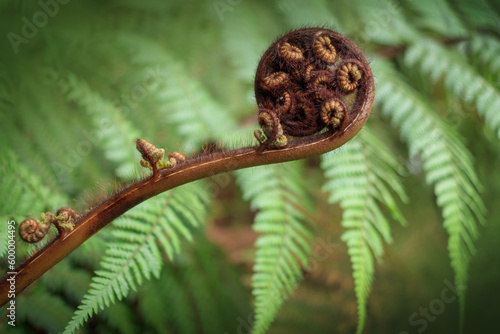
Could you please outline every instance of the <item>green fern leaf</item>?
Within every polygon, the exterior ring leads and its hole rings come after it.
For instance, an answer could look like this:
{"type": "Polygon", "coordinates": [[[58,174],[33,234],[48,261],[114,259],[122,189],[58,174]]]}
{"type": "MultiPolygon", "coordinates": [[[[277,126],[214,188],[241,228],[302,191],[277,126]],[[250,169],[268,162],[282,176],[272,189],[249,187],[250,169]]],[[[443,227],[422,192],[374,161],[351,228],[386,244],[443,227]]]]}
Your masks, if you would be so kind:
{"type": "Polygon", "coordinates": [[[249,84],[249,88],[251,88],[253,94],[253,83],[255,72],[261,56],[261,50],[265,50],[269,46],[268,25],[261,22],[273,22],[273,20],[261,20],[260,15],[274,15],[271,13],[261,13],[260,8],[256,6],[253,8],[249,8],[245,11],[237,11],[227,18],[223,31],[224,43],[225,50],[230,56],[230,60],[235,70],[235,76],[242,81],[249,84]],[[254,12],[259,12],[259,15],[255,15],[254,12]]]}
{"type": "Polygon", "coordinates": [[[414,66],[419,65],[422,71],[435,81],[439,78],[444,78],[444,82],[446,87],[461,100],[474,105],[478,111],[485,119],[487,125],[496,131],[499,138],[500,138],[500,102],[500,91],[478,73],[464,58],[459,52],[445,48],[434,41],[425,39],[418,42],[409,47],[405,55],[405,64],[408,66],[414,66]]]}
{"type": "MultiPolygon", "coordinates": [[[[393,125],[400,128],[402,137],[406,140],[409,146],[410,155],[418,154],[422,157],[427,183],[433,185],[437,200],[437,204],[442,208],[443,224],[449,235],[448,247],[452,266],[455,273],[455,282],[458,288],[465,288],[467,281],[467,271],[471,256],[474,251],[474,242],[477,238],[478,234],[477,222],[484,223],[485,207],[478,193],[481,186],[473,166],[471,155],[456,132],[441,120],[418,92],[413,89],[402,79],[388,62],[378,60],[374,66],[379,79],[377,91],[378,104],[382,106],[383,113],[392,119],[393,125]]],[[[462,292],[460,298],[461,320],[465,307],[465,298],[462,292]]]]}
{"type": "Polygon", "coordinates": [[[268,329],[284,301],[293,291],[302,277],[301,267],[307,267],[308,257],[311,252],[310,243],[313,237],[307,224],[307,219],[301,209],[307,201],[307,197],[300,183],[301,170],[298,163],[288,163],[284,164],[260,167],[237,172],[237,178],[243,192],[244,198],[250,201],[252,209],[258,210],[253,227],[255,231],[262,234],[255,243],[257,249],[253,277],[252,292],[255,297],[255,321],[252,332],[256,334],[263,333],[268,329]]]}
{"type": "Polygon", "coordinates": [[[450,5],[447,1],[435,1],[428,0],[422,1],[409,2],[408,4],[418,15],[414,15],[417,24],[422,29],[431,30],[449,38],[455,38],[464,36],[467,32],[463,24],[450,5]]]}
{"type": "MultiPolygon", "coordinates": [[[[175,329],[180,333],[192,334],[196,333],[196,320],[192,306],[190,304],[189,289],[186,285],[186,280],[177,278],[175,267],[171,266],[164,266],[162,270],[162,277],[161,281],[150,281],[139,293],[138,303],[141,314],[157,333],[170,333],[165,320],[169,319],[175,329]],[[158,317],[158,309],[165,309],[165,318],[158,317]]],[[[199,276],[199,273],[194,274],[199,276]]]]}
{"type": "Polygon", "coordinates": [[[139,78],[151,77],[155,83],[149,92],[148,99],[158,110],[154,111],[160,116],[158,122],[168,125],[174,125],[179,136],[183,138],[187,151],[193,151],[200,143],[204,143],[210,136],[224,134],[237,128],[236,124],[229,111],[215,100],[201,82],[188,72],[184,65],[169,52],[154,41],[137,35],[124,34],[116,36],[113,46],[132,56],[129,61],[139,68],[139,78]]]}
{"type": "Polygon", "coordinates": [[[478,34],[473,36],[470,42],[466,43],[466,46],[469,46],[473,54],[478,57],[479,61],[483,64],[487,65],[491,72],[500,75],[500,57],[497,56],[500,54],[500,43],[499,39],[491,35],[482,35],[478,34]]]}
{"type": "Polygon", "coordinates": [[[0,158],[0,168],[1,182],[3,189],[7,189],[10,191],[5,191],[0,194],[0,211],[4,215],[9,215],[18,218],[22,215],[38,213],[45,210],[54,210],[65,202],[65,197],[53,190],[43,185],[42,181],[37,175],[32,173],[24,164],[20,162],[16,154],[12,150],[6,149],[0,158]]]}
{"type": "Polygon", "coordinates": [[[352,264],[356,295],[358,303],[358,326],[357,333],[361,333],[365,323],[367,301],[374,275],[374,263],[373,258],[380,262],[383,254],[383,242],[391,243],[390,225],[380,207],[382,205],[388,208],[393,218],[403,224],[405,220],[397,205],[391,190],[395,192],[400,199],[407,200],[402,184],[396,172],[399,166],[398,162],[393,158],[387,148],[374,136],[366,128],[354,139],[334,153],[323,155],[321,165],[328,180],[322,188],[330,194],[329,203],[340,203],[343,210],[342,225],[346,230],[342,236],[342,240],[347,244],[352,264]]]}
{"type": "Polygon", "coordinates": [[[163,264],[161,249],[165,252],[170,260],[180,249],[180,241],[182,237],[191,240],[190,226],[197,226],[204,222],[206,196],[199,185],[195,183],[186,185],[167,192],[141,204],[113,223],[116,228],[112,233],[114,238],[109,246],[101,263],[102,269],[96,271],[91,284],[91,288],[83,299],[82,303],[67,326],[65,332],[72,333],[97,312],[99,308],[104,309],[117,300],[121,300],[143,283],[144,279],[158,278],[163,264]]]}
{"type": "Polygon", "coordinates": [[[43,290],[39,285],[35,290],[30,293],[26,298],[20,298],[16,299],[16,320],[20,322],[25,321],[36,325],[37,328],[42,331],[48,333],[61,333],[66,323],[71,317],[72,311],[72,307],[68,305],[61,297],[43,290]]]}
{"type": "Polygon", "coordinates": [[[175,125],[180,136],[185,138],[187,150],[192,151],[209,138],[213,137],[218,138],[226,137],[227,133],[233,131],[238,128],[229,111],[215,100],[213,98],[200,82],[190,76],[180,63],[172,59],[164,63],[163,69],[162,84],[158,92],[155,96],[157,102],[160,107],[159,112],[163,114],[168,123],[175,125]]]}
{"type": "MultiPolygon", "coordinates": [[[[133,334],[139,332],[138,320],[136,316],[135,311],[128,305],[124,303],[115,303],[98,314],[100,318],[104,318],[105,322],[109,325],[109,327],[115,330],[119,333],[128,334],[133,334]]],[[[106,331],[110,331],[109,329],[106,331]]]]}
{"type": "Polygon", "coordinates": [[[68,299],[75,303],[80,301],[82,297],[86,292],[92,276],[86,270],[79,268],[73,266],[69,260],[65,259],[58,264],[41,277],[41,281],[52,291],[55,291],[59,293],[63,293],[68,299]],[[69,285],[68,282],[72,282],[69,285]]]}
{"type": "Polygon", "coordinates": [[[467,0],[456,0],[452,2],[456,11],[461,14],[461,18],[470,26],[469,29],[483,31],[487,29],[493,32],[498,32],[498,22],[500,22],[500,14],[495,10],[495,6],[489,4],[488,1],[479,1],[479,2],[467,0]]]}
{"type": "MultiPolygon", "coordinates": [[[[39,176],[33,173],[21,162],[13,151],[6,149],[0,159],[0,181],[4,190],[0,194],[0,219],[4,222],[14,219],[16,222],[16,229],[22,221],[30,216],[38,218],[40,212],[47,211],[54,211],[66,201],[65,197],[59,193],[45,186],[39,176]]],[[[37,250],[41,248],[57,233],[55,228],[51,228],[47,237],[37,244],[28,244],[21,240],[17,232],[15,234],[17,247],[16,252],[17,258],[21,259],[37,250]]],[[[0,258],[6,254],[7,250],[7,224],[2,222],[0,232],[0,258]]]]}
{"type": "Polygon", "coordinates": [[[120,176],[130,178],[133,174],[133,172],[140,155],[135,149],[135,147],[132,143],[135,139],[139,138],[140,134],[130,122],[124,116],[120,110],[110,101],[101,96],[98,92],[94,91],[84,80],[71,73],[69,73],[63,76],[55,74],[53,75],[58,78],[57,83],[66,95],[68,100],[76,103],[87,112],[95,127],[95,140],[99,140],[99,146],[104,150],[106,158],[120,166],[116,172],[120,176]]]}

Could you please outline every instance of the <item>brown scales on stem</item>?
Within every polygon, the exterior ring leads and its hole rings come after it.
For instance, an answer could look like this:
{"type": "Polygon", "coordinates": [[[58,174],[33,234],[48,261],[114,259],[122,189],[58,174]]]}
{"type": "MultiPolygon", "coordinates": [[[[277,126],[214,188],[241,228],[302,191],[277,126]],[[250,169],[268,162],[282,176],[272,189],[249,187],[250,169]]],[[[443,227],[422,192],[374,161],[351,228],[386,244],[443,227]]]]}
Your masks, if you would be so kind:
{"type": "MultiPolygon", "coordinates": [[[[259,122],[263,131],[257,130],[253,133],[261,145],[229,150],[217,150],[186,159],[173,153],[168,156],[168,161],[162,161],[165,152],[146,141],[139,140],[135,143],[142,156],[141,164],[153,171],[153,175],[144,178],[119,190],[95,207],[78,216],[58,211],[59,223],[72,222],[58,237],[15,269],[16,294],[23,290],[98,231],[133,207],[158,194],[189,182],[224,172],[250,167],[283,162],[316,156],[338,148],[357,134],[368,118],[372,108],[374,97],[374,82],[368,62],[359,48],[345,36],[324,28],[306,28],[293,31],[281,37],[267,50],[259,64],[256,75],[255,89],[259,110],[259,122]],[[316,79],[315,85],[310,81],[316,79]],[[173,165],[171,159],[177,161],[173,165]]],[[[0,306],[7,302],[11,276],[7,275],[0,280],[0,306]]],[[[31,218],[21,233],[36,227],[31,218]]]]}

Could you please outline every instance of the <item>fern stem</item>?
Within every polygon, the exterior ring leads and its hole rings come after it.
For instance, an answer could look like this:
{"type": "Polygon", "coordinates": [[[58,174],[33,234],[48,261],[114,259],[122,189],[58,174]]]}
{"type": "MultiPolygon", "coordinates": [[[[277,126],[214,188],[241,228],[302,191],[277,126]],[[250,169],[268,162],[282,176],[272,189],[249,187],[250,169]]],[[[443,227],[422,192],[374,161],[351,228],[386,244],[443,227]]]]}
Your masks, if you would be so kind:
{"type": "MultiPolygon", "coordinates": [[[[374,89],[369,89],[363,102],[355,111],[355,115],[350,123],[341,131],[333,133],[329,132],[292,141],[285,148],[257,152],[258,147],[248,147],[228,151],[205,154],[191,159],[176,168],[161,170],[156,180],[151,176],[140,180],[126,187],[107,199],[94,209],[84,214],[76,224],[74,230],[61,237],[56,239],[21,265],[15,270],[16,294],[19,293],[97,232],[119,216],[140,203],[156,195],[186,183],[224,172],[261,165],[278,163],[311,157],[322,154],[337,148],[348,141],[359,131],[366,121],[371,111],[374,95],[374,89]]],[[[0,280],[0,305],[7,303],[10,283],[7,279],[13,276],[7,275],[0,280]]]]}
{"type": "MultiPolygon", "coordinates": [[[[221,173],[249,167],[278,163],[307,158],[325,153],[337,148],[352,138],[361,128],[369,117],[374,101],[374,79],[367,59],[356,44],[341,34],[321,28],[303,28],[288,33],[271,45],[262,58],[257,69],[256,96],[259,106],[259,122],[265,135],[258,129],[253,133],[262,145],[212,153],[204,153],[172,168],[158,170],[154,167],[152,176],[140,180],[126,187],[102,202],[99,206],[87,212],[77,221],[73,230],[61,235],[17,268],[14,275],[16,293],[20,292],[105,226],[115,219],[140,203],[163,192],[193,181],[221,173]],[[263,86],[276,84],[272,72],[276,65],[276,49],[279,49],[280,57],[287,62],[290,67],[282,70],[298,69],[301,82],[308,72],[307,67],[299,66],[298,60],[305,61],[304,55],[316,53],[317,58],[309,59],[324,62],[323,66],[331,65],[333,59],[337,59],[334,45],[341,46],[345,58],[336,71],[328,74],[332,80],[336,80],[345,97],[354,94],[351,108],[347,108],[343,101],[331,96],[332,92],[318,86],[314,95],[322,98],[323,107],[319,111],[313,104],[319,101],[312,99],[292,110],[292,106],[290,94],[305,95],[290,80],[290,75],[285,75],[287,80],[277,80],[290,89],[287,109],[298,114],[293,118],[288,117],[278,118],[282,113],[266,108],[268,97],[263,86]],[[307,53],[287,42],[288,37],[298,38],[308,45],[314,42],[315,47],[307,53]],[[288,142],[288,136],[300,137],[288,142]],[[325,126],[329,131],[321,133],[325,126]],[[262,141],[262,135],[268,139],[262,141]],[[271,81],[266,84],[266,78],[271,81]]],[[[11,275],[8,274],[0,280],[0,306],[8,302],[11,275]]],[[[142,153],[148,151],[143,148],[142,153]]]]}

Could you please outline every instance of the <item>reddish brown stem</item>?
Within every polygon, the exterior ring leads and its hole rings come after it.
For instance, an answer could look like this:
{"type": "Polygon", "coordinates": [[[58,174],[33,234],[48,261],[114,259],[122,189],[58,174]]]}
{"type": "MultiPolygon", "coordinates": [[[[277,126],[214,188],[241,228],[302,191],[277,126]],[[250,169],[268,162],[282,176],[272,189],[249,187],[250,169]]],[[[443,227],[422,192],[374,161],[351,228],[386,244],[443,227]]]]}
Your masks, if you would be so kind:
{"type": "MultiPolygon", "coordinates": [[[[86,213],[77,221],[73,230],[62,235],[30,258],[15,270],[14,278],[16,294],[22,291],[28,286],[102,228],[127,211],[142,202],[158,194],[184,184],[210,176],[224,172],[255,166],[278,163],[307,158],[325,153],[337,148],[345,143],[357,134],[368,118],[372,108],[374,97],[374,86],[373,77],[368,63],[356,45],[346,38],[342,42],[362,64],[366,71],[363,86],[358,95],[358,101],[352,109],[344,116],[346,120],[339,129],[333,130],[320,134],[304,137],[290,141],[286,147],[259,152],[258,147],[250,147],[221,152],[209,153],[189,160],[171,169],[160,169],[157,174],[138,181],[126,187],[106,200],[96,208],[86,213]]],[[[7,275],[0,280],[0,305],[7,304],[10,284],[11,275],[7,275]]]]}

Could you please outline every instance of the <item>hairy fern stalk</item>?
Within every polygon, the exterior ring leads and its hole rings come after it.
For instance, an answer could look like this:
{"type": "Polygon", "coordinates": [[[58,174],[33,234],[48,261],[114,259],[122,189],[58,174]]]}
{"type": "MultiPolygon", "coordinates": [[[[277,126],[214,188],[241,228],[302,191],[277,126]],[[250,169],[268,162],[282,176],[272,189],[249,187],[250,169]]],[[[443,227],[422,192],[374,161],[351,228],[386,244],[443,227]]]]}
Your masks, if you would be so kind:
{"type": "MultiPolygon", "coordinates": [[[[484,305],[495,305],[498,255],[495,238],[500,232],[498,213],[494,205],[499,190],[500,86],[499,37],[500,7],[496,1],[423,1],[357,0],[341,4],[322,0],[302,1],[201,2],[190,0],[177,3],[157,1],[133,2],[6,2],[1,5],[0,102],[0,276],[9,272],[8,224],[67,206],[93,207],[121,184],[130,182],[148,170],[139,171],[141,155],[132,141],[140,137],[187,156],[208,147],[239,147],[251,145],[248,134],[257,128],[253,80],[259,59],[274,38],[283,32],[305,26],[327,26],[352,38],[369,58],[376,84],[375,108],[366,128],[352,141],[340,149],[316,159],[246,169],[176,188],[144,202],[96,234],[16,297],[16,328],[19,332],[176,333],[313,333],[458,332],[473,333],[479,328],[495,332],[499,311],[484,305]],[[324,254],[317,251],[325,235],[339,243],[324,254]],[[449,303],[440,297],[452,284],[458,300],[449,303]]],[[[37,253],[59,234],[53,226],[41,244],[27,244],[16,235],[16,265],[37,253]]],[[[12,331],[6,306],[2,307],[0,332],[12,331]]]]}

